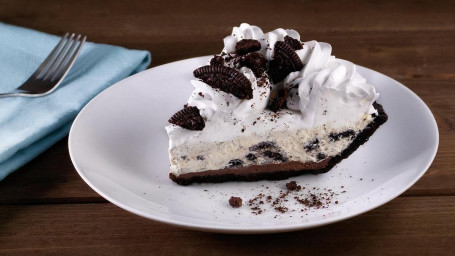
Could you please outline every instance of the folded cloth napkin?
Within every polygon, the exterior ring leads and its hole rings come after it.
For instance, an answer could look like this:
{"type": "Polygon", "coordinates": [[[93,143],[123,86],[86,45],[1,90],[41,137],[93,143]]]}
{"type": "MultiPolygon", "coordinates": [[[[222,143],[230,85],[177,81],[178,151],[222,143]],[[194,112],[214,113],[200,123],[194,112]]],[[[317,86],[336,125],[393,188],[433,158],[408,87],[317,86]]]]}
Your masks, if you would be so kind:
{"type": "MultiPolygon", "coordinates": [[[[56,91],[46,96],[34,98],[16,97],[0,98],[0,180],[32,159],[68,134],[72,122],[83,106],[91,99],[103,90],[121,79],[143,70],[150,64],[151,57],[148,51],[131,50],[115,46],[86,42],[80,54],[69,73],[56,91]]],[[[61,38],[57,36],[15,26],[0,23],[0,93],[14,90],[26,80],[44,60],[61,38]]]]}

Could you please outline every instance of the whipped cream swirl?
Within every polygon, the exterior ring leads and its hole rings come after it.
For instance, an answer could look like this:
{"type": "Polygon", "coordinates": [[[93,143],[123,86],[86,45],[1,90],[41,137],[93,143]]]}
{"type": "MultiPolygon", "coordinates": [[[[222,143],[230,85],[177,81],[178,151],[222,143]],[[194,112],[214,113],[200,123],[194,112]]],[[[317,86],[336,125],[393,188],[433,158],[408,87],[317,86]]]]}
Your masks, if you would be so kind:
{"type": "MultiPolygon", "coordinates": [[[[371,114],[377,113],[372,105],[377,99],[379,95],[373,86],[368,83],[356,70],[356,66],[351,62],[336,58],[331,55],[332,48],[330,44],[314,41],[303,42],[302,49],[295,51],[305,66],[302,70],[290,73],[283,82],[271,86],[268,78],[256,78],[251,69],[243,66],[239,71],[249,79],[253,88],[253,98],[249,100],[242,100],[232,95],[216,89],[199,80],[190,81],[195,89],[188,101],[188,105],[199,107],[201,116],[206,120],[206,133],[217,133],[218,129],[210,128],[211,124],[216,127],[233,120],[254,120],[249,117],[270,112],[266,109],[272,89],[287,87],[290,93],[287,102],[288,111],[294,114],[289,117],[283,116],[282,125],[279,121],[275,126],[268,125],[251,127],[248,131],[260,133],[266,129],[289,129],[289,123],[297,129],[310,129],[325,124],[335,128],[348,127],[371,114]]],[[[255,39],[261,43],[261,53],[269,60],[273,59],[274,44],[278,41],[283,41],[286,35],[300,41],[300,34],[294,30],[284,29],[278,29],[265,33],[258,27],[243,23],[238,27],[234,27],[232,34],[224,39],[224,54],[234,53],[237,42],[243,39],[255,39]]],[[[188,137],[194,136],[202,139],[204,131],[189,131],[185,130],[177,133],[188,133],[188,137]]],[[[165,128],[170,136],[178,129],[184,129],[176,126],[169,126],[165,128]]],[[[237,135],[249,135],[243,131],[237,135]]],[[[208,134],[207,138],[213,135],[208,134]]],[[[226,136],[227,139],[233,136],[226,136]]]]}

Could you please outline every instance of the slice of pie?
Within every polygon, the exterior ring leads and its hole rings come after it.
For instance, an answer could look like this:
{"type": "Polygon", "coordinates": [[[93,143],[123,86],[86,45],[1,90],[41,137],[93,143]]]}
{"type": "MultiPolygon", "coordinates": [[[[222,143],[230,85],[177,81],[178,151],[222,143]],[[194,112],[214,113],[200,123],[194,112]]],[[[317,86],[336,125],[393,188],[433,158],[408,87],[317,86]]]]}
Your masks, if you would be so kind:
{"type": "Polygon", "coordinates": [[[282,179],[306,173],[318,174],[326,172],[368,140],[380,125],[387,121],[387,116],[381,105],[376,102],[379,94],[357,71],[353,63],[332,56],[330,44],[315,41],[301,42],[299,34],[293,30],[278,29],[264,34],[260,28],[243,23],[239,27],[234,27],[232,34],[224,39],[224,48],[221,54],[214,56],[206,66],[199,67],[193,72],[196,79],[191,81],[195,89],[184,108],[172,116],[166,129],[169,136],[170,178],[178,184],[185,185],[198,182],[251,181],[266,179],[282,179]]]}

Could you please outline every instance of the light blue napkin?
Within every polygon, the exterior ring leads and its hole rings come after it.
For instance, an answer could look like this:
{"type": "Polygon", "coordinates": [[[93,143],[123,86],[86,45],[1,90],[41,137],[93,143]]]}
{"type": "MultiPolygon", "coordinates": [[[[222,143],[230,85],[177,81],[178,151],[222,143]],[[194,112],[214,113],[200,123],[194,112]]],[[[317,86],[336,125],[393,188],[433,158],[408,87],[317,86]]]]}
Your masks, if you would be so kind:
{"type": "MultiPolygon", "coordinates": [[[[115,46],[85,42],[82,51],[68,74],[58,89],[50,95],[34,98],[15,97],[5,98],[0,98],[0,180],[26,163],[47,149],[68,134],[72,122],[83,106],[95,96],[114,83],[126,77],[143,70],[150,64],[151,58],[150,53],[146,51],[131,50],[115,46]]],[[[0,23],[0,92],[7,92],[13,90],[23,83],[36,69],[56,45],[61,37],[19,27],[0,23]]]]}

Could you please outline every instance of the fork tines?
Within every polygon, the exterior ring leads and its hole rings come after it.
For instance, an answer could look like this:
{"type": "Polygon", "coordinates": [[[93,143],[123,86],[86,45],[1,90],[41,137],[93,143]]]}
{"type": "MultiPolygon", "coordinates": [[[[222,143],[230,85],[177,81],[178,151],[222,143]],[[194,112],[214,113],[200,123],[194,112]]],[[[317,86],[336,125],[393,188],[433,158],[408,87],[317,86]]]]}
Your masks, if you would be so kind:
{"type": "Polygon", "coordinates": [[[74,61],[82,47],[87,37],[80,34],[76,36],[73,32],[69,37],[69,33],[66,33],[57,45],[33,75],[38,79],[53,81],[61,79],[66,75],[66,73],[71,67],[74,61]]]}

